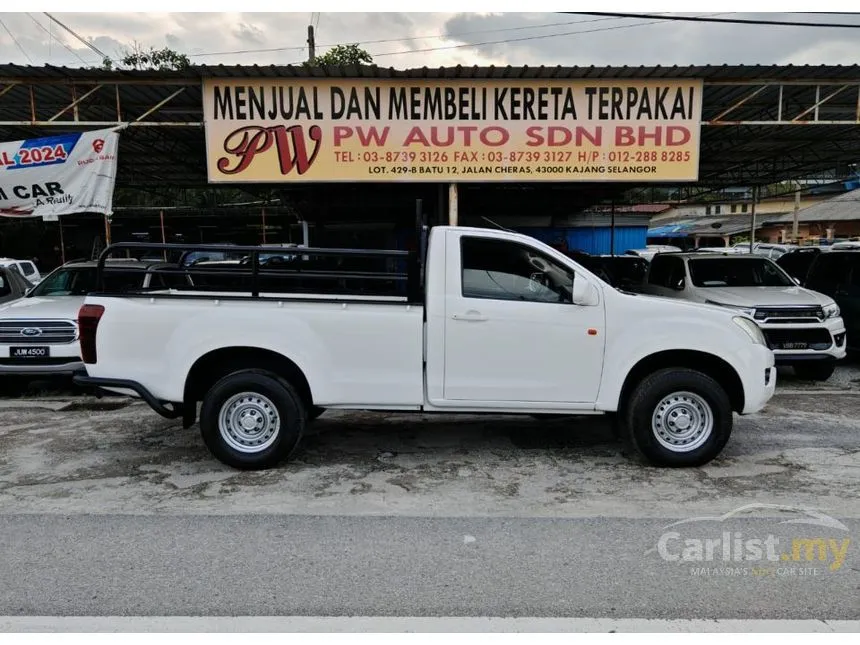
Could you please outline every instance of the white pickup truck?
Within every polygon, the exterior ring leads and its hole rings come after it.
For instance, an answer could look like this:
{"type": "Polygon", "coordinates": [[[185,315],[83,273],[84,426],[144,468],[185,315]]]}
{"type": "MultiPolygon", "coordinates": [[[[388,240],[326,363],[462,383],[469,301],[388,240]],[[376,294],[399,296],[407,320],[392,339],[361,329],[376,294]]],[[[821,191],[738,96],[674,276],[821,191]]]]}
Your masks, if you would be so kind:
{"type": "Polygon", "coordinates": [[[505,231],[459,227],[431,228],[424,266],[410,252],[303,249],[294,266],[263,267],[259,260],[263,247],[231,247],[231,252],[248,252],[248,258],[223,270],[234,279],[231,289],[218,289],[213,265],[197,274],[186,268],[190,288],[89,294],[79,313],[80,344],[87,375],[75,377],[80,384],[139,394],[156,412],[192,425],[199,416],[203,441],[219,460],[237,468],[268,468],[292,454],[308,422],[327,408],[439,412],[590,415],[616,412],[623,439],[653,465],[698,466],[717,457],[729,438],[735,413],[758,412],[775,393],[774,357],[756,323],[746,315],[716,306],[679,302],[616,290],[563,254],[533,238],[505,231]],[[409,284],[399,295],[371,295],[348,284],[373,285],[373,277],[384,279],[350,257],[388,254],[389,267],[409,262],[411,270],[389,276],[409,284]]]}

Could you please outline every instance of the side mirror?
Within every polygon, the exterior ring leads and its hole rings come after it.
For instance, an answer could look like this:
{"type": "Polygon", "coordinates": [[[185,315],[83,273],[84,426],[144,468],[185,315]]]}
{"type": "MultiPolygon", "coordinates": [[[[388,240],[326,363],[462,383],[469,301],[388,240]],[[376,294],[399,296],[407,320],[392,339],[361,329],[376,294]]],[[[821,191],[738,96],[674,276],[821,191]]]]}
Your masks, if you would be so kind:
{"type": "Polygon", "coordinates": [[[799,278],[795,277],[792,278],[796,285],[801,285],[801,281],[799,278]]]}
{"type": "Polygon", "coordinates": [[[577,305],[590,306],[596,305],[599,301],[596,289],[590,282],[579,275],[575,275],[572,292],[572,302],[577,305]]]}
{"type": "Polygon", "coordinates": [[[674,286],[673,288],[676,290],[681,291],[685,289],[685,278],[681,278],[674,286]]]}
{"type": "Polygon", "coordinates": [[[29,296],[32,291],[33,291],[34,287],[29,287],[31,288],[27,288],[24,293],[24,296],[29,296]]]}

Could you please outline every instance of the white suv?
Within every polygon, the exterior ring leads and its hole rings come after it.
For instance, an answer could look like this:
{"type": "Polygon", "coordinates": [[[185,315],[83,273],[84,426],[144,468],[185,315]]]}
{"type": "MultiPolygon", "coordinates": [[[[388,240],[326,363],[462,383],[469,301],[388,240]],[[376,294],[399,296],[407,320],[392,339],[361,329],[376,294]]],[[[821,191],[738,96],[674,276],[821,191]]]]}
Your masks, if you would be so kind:
{"type": "Polygon", "coordinates": [[[834,371],[836,361],[846,356],[846,330],[837,305],[829,296],[801,287],[770,259],[752,254],[676,253],[658,255],[652,260],[647,281],[641,290],[650,294],[734,308],[751,316],[761,328],[775,356],[776,364],[793,365],[798,376],[814,380],[827,380],[834,371]]]}
{"type": "MultiPolygon", "coordinates": [[[[83,369],[78,338],[77,315],[87,293],[96,290],[96,263],[92,261],[67,263],[49,274],[23,298],[0,307],[0,374],[22,374],[26,375],[67,374],[83,369]]],[[[153,269],[171,267],[163,262],[156,263],[132,260],[109,261],[113,270],[104,276],[108,286],[119,287],[130,283],[139,288],[166,288],[171,276],[151,272],[153,269]]]]}
{"type": "Polygon", "coordinates": [[[37,267],[32,261],[26,260],[18,260],[10,258],[0,258],[0,267],[11,268],[15,269],[31,283],[35,285],[41,281],[42,277],[37,267]]]}

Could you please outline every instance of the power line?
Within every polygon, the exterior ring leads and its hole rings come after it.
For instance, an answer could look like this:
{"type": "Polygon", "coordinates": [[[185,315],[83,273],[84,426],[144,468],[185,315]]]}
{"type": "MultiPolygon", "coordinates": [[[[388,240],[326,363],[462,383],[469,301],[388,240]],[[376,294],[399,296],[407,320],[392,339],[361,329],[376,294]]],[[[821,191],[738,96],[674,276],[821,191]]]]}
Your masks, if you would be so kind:
{"type": "Polygon", "coordinates": [[[587,15],[610,16],[621,18],[633,18],[638,19],[657,18],[661,21],[680,21],[731,24],[808,27],[821,28],[860,28],[860,24],[832,23],[815,23],[795,21],[783,21],[728,18],[714,18],[698,16],[659,16],[655,14],[644,14],[609,12],[559,12],[574,15],[587,15]]]}
{"type": "MultiPolygon", "coordinates": [[[[578,30],[563,32],[492,41],[488,41],[477,43],[464,43],[455,45],[391,52],[374,53],[370,55],[374,58],[384,56],[413,54],[472,47],[519,42],[572,35],[592,33],[621,29],[640,27],[657,24],[666,24],[661,20],[653,20],[655,21],[637,23],[628,25],[619,25],[608,27],[585,30],[578,30]]],[[[298,61],[290,64],[291,65],[299,64],[303,61],[298,61]]],[[[712,15],[722,15],[720,14],[709,14],[712,15]]]]}
{"type": "MultiPolygon", "coordinates": [[[[493,29],[476,30],[451,34],[440,34],[372,40],[356,41],[316,45],[320,47],[334,47],[339,45],[356,44],[362,45],[432,39],[436,38],[443,39],[450,39],[470,35],[486,33],[495,33],[537,29],[576,24],[582,24],[612,20],[618,20],[615,18],[597,18],[599,19],[567,21],[543,24],[493,29]]],[[[201,53],[189,54],[190,57],[242,54],[251,53],[263,53],[283,51],[305,51],[305,46],[295,46],[293,47],[282,47],[201,53]]]]}
{"type": "MultiPolygon", "coordinates": [[[[70,47],[60,38],[55,39],[68,51],[78,59],[81,63],[85,65],[89,64],[75,51],[70,47]]],[[[28,12],[25,14],[41,29],[47,33],[50,39],[54,39],[53,34],[43,25],[37,20],[28,12]]]]}
{"type": "Polygon", "coordinates": [[[21,44],[9,29],[4,21],[0,18],[0,24],[11,38],[15,44],[31,65],[34,63],[21,44]]]}
{"type": "Polygon", "coordinates": [[[70,28],[49,13],[43,12],[47,17],[69,33],[86,46],[100,56],[102,60],[110,58],[96,47],[96,46],[82,37],[70,28]]]}

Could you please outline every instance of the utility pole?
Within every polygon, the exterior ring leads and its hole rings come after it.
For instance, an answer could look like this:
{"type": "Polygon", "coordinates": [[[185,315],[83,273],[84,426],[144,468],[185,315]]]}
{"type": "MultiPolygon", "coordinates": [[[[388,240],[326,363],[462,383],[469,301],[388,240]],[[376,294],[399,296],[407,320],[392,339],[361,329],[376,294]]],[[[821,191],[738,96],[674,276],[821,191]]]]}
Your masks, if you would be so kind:
{"type": "Polygon", "coordinates": [[[313,64],[315,59],[315,43],[314,28],[312,24],[308,24],[308,40],[307,38],[309,60],[307,61],[311,64],[313,64]]]}

